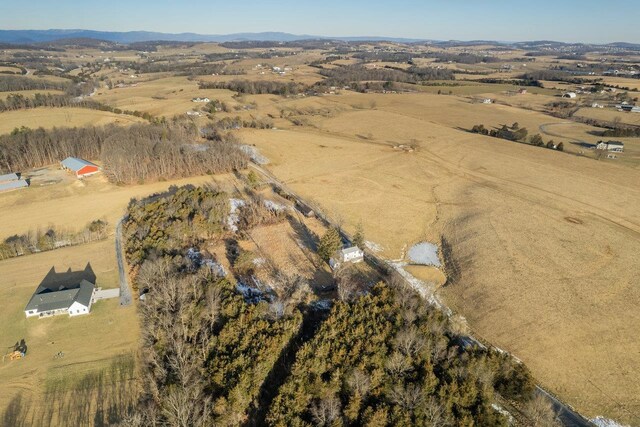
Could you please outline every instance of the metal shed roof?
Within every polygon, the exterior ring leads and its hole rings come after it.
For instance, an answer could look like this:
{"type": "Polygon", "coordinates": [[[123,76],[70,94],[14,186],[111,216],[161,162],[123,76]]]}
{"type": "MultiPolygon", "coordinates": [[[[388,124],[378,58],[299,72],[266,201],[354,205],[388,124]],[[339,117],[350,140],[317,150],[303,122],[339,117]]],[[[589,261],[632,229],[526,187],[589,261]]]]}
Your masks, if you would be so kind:
{"type": "Polygon", "coordinates": [[[73,171],[78,171],[86,166],[98,166],[83,159],[72,157],[68,157],[61,162],[61,165],[66,168],[73,171]]]}
{"type": "Polygon", "coordinates": [[[19,179],[20,178],[17,173],[9,173],[11,174],[0,175],[0,182],[10,181],[14,181],[19,179]]]}
{"type": "Polygon", "coordinates": [[[5,183],[1,183],[0,186],[0,191],[4,191],[16,189],[29,187],[28,181],[24,180],[17,180],[15,181],[10,181],[5,183]]]}

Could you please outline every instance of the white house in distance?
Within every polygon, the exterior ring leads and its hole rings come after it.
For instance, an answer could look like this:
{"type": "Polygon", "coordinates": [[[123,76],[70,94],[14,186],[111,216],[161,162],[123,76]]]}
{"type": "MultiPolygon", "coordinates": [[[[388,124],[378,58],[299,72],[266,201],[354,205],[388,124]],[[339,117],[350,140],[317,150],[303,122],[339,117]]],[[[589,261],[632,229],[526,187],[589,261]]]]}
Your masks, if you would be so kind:
{"type": "Polygon", "coordinates": [[[363,261],[364,257],[364,252],[360,248],[356,246],[351,246],[353,247],[344,248],[338,251],[335,258],[332,257],[329,262],[330,266],[333,270],[337,269],[341,264],[346,263],[357,263],[363,261]]]}
{"type": "Polygon", "coordinates": [[[210,99],[206,97],[202,98],[201,97],[197,97],[192,99],[192,102],[199,103],[209,103],[210,101],[210,99]]]}
{"type": "Polygon", "coordinates": [[[577,94],[574,92],[568,92],[562,95],[564,96],[562,97],[566,98],[570,98],[572,99],[577,97],[577,94]]]}
{"type": "Polygon", "coordinates": [[[624,143],[619,141],[599,141],[596,146],[596,150],[601,150],[619,152],[623,152],[624,150],[624,143]]]}

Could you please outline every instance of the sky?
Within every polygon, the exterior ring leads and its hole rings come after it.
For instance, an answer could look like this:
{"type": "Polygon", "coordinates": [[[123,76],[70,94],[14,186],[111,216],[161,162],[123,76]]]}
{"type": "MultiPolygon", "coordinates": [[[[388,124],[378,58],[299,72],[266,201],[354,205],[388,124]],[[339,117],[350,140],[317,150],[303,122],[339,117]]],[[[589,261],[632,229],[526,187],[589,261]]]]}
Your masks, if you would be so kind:
{"type": "Polygon", "coordinates": [[[126,31],[141,30],[173,33],[190,32],[209,34],[274,31],[325,36],[378,36],[446,40],[493,40],[506,41],[551,40],[574,42],[601,43],[619,41],[640,43],[640,0],[357,0],[245,0],[127,0],[32,0],[26,1],[0,0],[0,29],[85,29],[105,31],[126,31]]]}

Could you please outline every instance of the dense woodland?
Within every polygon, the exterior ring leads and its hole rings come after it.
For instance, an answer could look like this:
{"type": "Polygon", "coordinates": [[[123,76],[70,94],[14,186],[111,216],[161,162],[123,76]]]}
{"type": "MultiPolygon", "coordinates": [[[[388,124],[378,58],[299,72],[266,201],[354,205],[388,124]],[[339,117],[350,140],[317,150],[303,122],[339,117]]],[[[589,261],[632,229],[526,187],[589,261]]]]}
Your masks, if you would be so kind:
{"type": "Polygon", "coordinates": [[[202,89],[228,89],[243,94],[272,94],[285,96],[299,94],[305,90],[305,86],[292,82],[287,82],[287,83],[271,81],[233,80],[226,82],[200,82],[198,86],[202,89]]]}
{"type": "Polygon", "coordinates": [[[330,85],[335,86],[339,86],[348,85],[354,82],[373,81],[415,83],[430,80],[453,80],[454,76],[451,70],[422,67],[411,67],[406,70],[384,67],[386,68],[370,68],[360,65],[348,65],[330,69],[321,69],[319,73],[327,78],[318,84],[326,86],[330,85]]]}
{"type": "Polygon", "coordinates": [[[198,129],[192,123],[175,121],[170,124],[138,124],[125,128],[115,125],[101,127],[57,128],[46,130],[41,128],[33,130],[24,128],[7,135],[0,136],[0,171],[6,173],[54,164],[69,156],[101,161],[105,173],[113,183],[134,183],[176,178],[193,175],[228,172],[235,169],[241,169],[246,166],[248,159],[245,153],[240,150],[233,135],[218,133],[215,140],[198,143],[200,137],[198,129]]]}
{"type": "MultiPolygon", "coordinates": [[[[211,426],[215,425],[334,426],[507,426],[507,418],[491,405],[506,400],[521,408],[519,415],[528,417],[542,427],[555,425],[553,413],[534,397],[534,382],[526,367],[505,354],[461,345],[454,323],[392,277],[363,293],[354,293],[335,301],[330,311],[322,315],[293,294],[310,291],[297,280],[291,280],[286,292],[249,300],[233,282],[244,279],[242,253],[227,251],[233,274],[224,277],[192,253],[212,241],[233,241],[226,222],[230,196],[212,186],[175,188],[142,201],[132,201],[125,226],[126,252],[137,289],[146,296],[140,307],[143,336],[142,367],[144,385],[137,409],[121,423],[126,426],[211,426]]],[[[248,219],[245,228],[262,222],[248,219]]],[[[257,210],[258,202],[247,211],[257,210]]]]}
{"type": "Polygon", "coordinates": [[[68,82],[49,81],[44,79],[34,79],[25,77],[11,76],[0,76],[0,92],[31,90],[56,90],[65,91],[69,86],[68,82]]]}

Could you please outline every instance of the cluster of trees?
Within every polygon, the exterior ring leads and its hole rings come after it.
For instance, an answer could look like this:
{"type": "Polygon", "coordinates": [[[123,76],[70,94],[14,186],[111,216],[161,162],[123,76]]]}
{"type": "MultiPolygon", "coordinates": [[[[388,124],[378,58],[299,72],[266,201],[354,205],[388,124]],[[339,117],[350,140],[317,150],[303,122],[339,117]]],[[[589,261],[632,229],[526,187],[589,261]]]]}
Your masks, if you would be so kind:
{"type": "Polygon", "coordinates": [[[34,90],[58,90],[63,91],[67,89],[70,84],[66,82],[57,82],[40,79],[34,79],[25,77],[11,76],[0,76],[0,92],[34,90]]]}
{"type": "Polygon", "coordinates": [[[16,131],[9,135],[0,135],[0,171],[10,172],[48,165],[56,163],[69,156],[102,161],[105,174],[114,183],[134,183],[176,178],[193,175],[227,172],[246,167],[248,159],[246,154],[240,150],[233,135],[218,134],[218,140],[196,143],[200,137],[197,127],[191,123],[175,121],[171,123],[157,124],[138,124],[125,128],[114,125],[102,127],[58,128],[47,130],[40,128],[35,130],[23,129],[16,131]]]}
{"type": "Polygon", "coordinates": [[[329,69],[321,69],[319,73],[327,78],[319,83],[321,86],[341,86],[348,85],[354,82],[374,81],[391,82],[416,83],[429,80],[454,80],[454,75],[451,70],[423,67],[417,67],[413,66],[406,70],[388,67],[382,68],[369,68],[362,65],[348,65],[329,69]]]}
{"type": "Polygon", "coordinates": [[[490,56],[484,56],[468,53],[459,53],[457,54],[441,52],[437,52],[435,53],[430,53],[429,56],[436,58],[436,62],[452,62],[464,64],[492,63],[499,62],[503,61],[499,58],[490,56]]]}
{"type": "Polygon", "coordinates": [[[421,56],[407,52],[397,52],[377,51],[369,52],[366,51],[353,54],[352,57],[368,62],[374,61],[389,62],[402,62],[406,63],[412,60],[413,56],[421,56]]]}
{"type": "MultiPolygon", "coordinates": [[[[444,315],[423,303],[411,290],[379,283],[368,294],[351,301],[336,302],[328,318],[323,322],[315,336],[299,350],[286,382],[281,386],[269,409],[267,420],[270,425],[285,426],[317,425],[322,426],[367,425],[371,426],[456,425],[507,426],[507,419],[492,407],[498,394],[507,399],[518,402],[527,409],[533,400],[534,382],[527,368],[507,355],[475,348],[463,349],[458,345],[455,329],[444,315]]],[[[547,416],[551,421],[554,415],[548,412],[547,416]]]]}
{"type": "MultiPolygon", "coordinates": [[[[152,197],[145,201],[132,201],[124,228],[126,254],[134,273],[134,286],[145,293],[145,301],[140,306],[143,336],[142,350],[144,389],[137,410],[122,424],[130,426],[165,425],[178,426],[240,425],[247,420],[247,414],[256,410],[265,381],[283,350],[298,332],[302,323],[302,313],[293,307],[286,309],[263,300],[255,304],[247,303],[230,280],[218,276],[205,264],[196,264],[186,255],[187,249],[211,239],[222,239],[225,235],[225,218],[229,211],[229,196],[212,187],[202,188],[185,187],[173,189],[167,194],[152,197]]],[[[258,208],[257,201],[250,201],[242,217],[252,217],[258,208]]],[[[240,268],[242,263],[238,257],[233,261],[240,268]]]]}
{"type": "Polygon", "coordinates": [[[108,232],[107,223],[102,220],[95,220],[88,224],[81,231],[66,229],[56,227],[38,228],[34,230],[30,230],[26,233],[9,237],[0,242],[0,260],[35,253],[46,251],[63,247],[82,244],[107,238],[108,232]]]}
{"type": "MultiPolygon", "coordinates": [[[[231,425],[324,426],[361,425],[458,425],[507,426],[507,419],[492,406],[500,396],[553,425],[553,413],[533,399],[534,382],[527,368],[506,354],[462,345],[456,324],[438,310],[423,303],[416,293],[391,276],[390,284],[379,283],[363,293],[349,293],[335,303],[327,317],[314,314],[300,301],[288,302],[305,284],[293,278],[283,295],[248,300],[233,283],[233,279],[221,277],[205,263],[194,263],[187,251],[210,240],[230,240],[224,224],[229,207],[228,195],[211,186],[173,188],[167,193],[131,203],[124,226],[126,254],[133,271],[134,286],[146,295],[140,307],[143,334],[142,363],[143,390],[136,410],[121,423],[128,427],[152,425],[187,426],[231,425]]],[[[245,228],[279,219],[272,213],[265,214],[263,201],[255,195],[239,210],[240,222],[245,228]]],[[[227,247],[227,255],[237,278],[246,278],[254,267],[255,254],[235,247],[227,247]]],[[[339,233],[332,228],[322,240],[339,242],[339,233]]]]}
{"type": "Polygon", "coordinates": [[[640,127],[625,127],[615,126],[617,127],[606,129],[600,134],[605,137],[640,137],[640,127]]]}
{"type": "Polygon", "coordinates": [[[232,70],[227,68],[227,64],[221,63],[199,62],[186,62],[179,59],[174,61],[165,60],[161,61],[130,62],[126,64],[127,68],[133,69],[138,73],[150,73],[171,72],[183,76],[197,76],[217,74],[232,75],[236,75],[247,74],[241,70],[232,70]]]}
{"type": "Polygon", "coordinates": [[[226,82],[200,82],[198,86],[202,89],[228,89],[243,94],[269,94],[286,96],[295,95],[303,92],[306,90],[305,86],[293,82],[261,81],[239,80],[233,80],[226,82]]]}
{"type": "Polygon", "coordinates": [[[549,141],[545,144],[540,134],[536,134],[531,136],[527,139],[528,132],[526,128],[521,128],[517,122],[510,126],[504,125],[499,129],[488,129],[482,124],[472,126],[471,132],[508,140],[528,143],[535,146],[544,147],[551,149],[555,149],[559,151],[563,151],[565,145],[561,142],[557,144],[552,140],[549,141]]]}
{"type": "Polygon", "coordinates": [[[528,130],[525,128],[521,128],[517,122],[510,126],[504,125],[499,129],[492,129],[490,130],[486,128],[482,124],[478,125],[474,125],[471,132],[509,140],[514,141],[524,141],[528,134],[528,130]]]}

